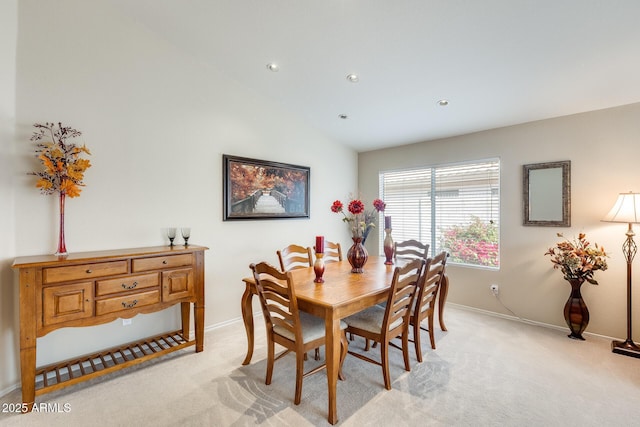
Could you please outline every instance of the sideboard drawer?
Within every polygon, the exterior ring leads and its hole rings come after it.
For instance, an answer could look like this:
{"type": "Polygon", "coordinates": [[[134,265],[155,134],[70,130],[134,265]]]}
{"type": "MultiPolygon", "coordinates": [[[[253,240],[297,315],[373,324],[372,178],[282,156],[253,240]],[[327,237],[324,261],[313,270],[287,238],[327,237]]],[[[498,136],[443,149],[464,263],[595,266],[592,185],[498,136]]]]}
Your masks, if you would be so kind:
{"type": "Polygon", "coordinates": [[[182,254],[180,255],[175,255],[155,257],[134,259],[132,261],[132,271],[137,272],[185,266],[190,266],[193,262],[193,254],[182,254]]]}
{"type": "Polygon", "coordinates": [[[102,296],[110,294],[125,292],[157,286],[159,285],[159,273],[149,273],[149,274],[129,276],[125,276],[120,278],[114,279],[98,280],[96,283],[96,296],[102,296]]]}
{"type": "Polygon", "coordinates": [[[108,313],[123,312],[132,309],[154,304],[160,302],[160,292],[158,289],[149,291],[132,294],[126,296],[96,300],[96,315],[98,316],[108,313]]]}
{"type": "Polygon", "coordinates": [[[43,283],[46,284],[89,279],[101,277],[128,273],[128,266],[126,260],[115,261],[89,264],[76,265],[60,267],[44,268],[42,272],[43,276],[43,283]]]}

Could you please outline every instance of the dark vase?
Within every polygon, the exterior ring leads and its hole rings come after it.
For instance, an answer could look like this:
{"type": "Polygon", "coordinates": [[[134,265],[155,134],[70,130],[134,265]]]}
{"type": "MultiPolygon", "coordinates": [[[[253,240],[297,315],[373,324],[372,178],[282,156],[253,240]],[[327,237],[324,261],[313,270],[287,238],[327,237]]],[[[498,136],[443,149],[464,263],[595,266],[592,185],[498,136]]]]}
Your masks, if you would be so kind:
{"type": "Polygon", "coordinates": [[[362,243],[362,238],[358,237],[352,237],[353,245],[349,249],[347,253],[347,258],[352,268],[351,273],[363,273],[363,267],[368,259],[368,254],[365,248],[362,243]]]}
{"type": "Polygon", "coordinates": [[[589,319],[589,311],[581,295],[581,287],[584,282],[584,279],[574,279],[569,281],[571,288],[571,294],[564,307],[564,316],[567,324],[571,332],[568,337],[573,339],[584,340],[582,334],[588,325],[589,319]]]}

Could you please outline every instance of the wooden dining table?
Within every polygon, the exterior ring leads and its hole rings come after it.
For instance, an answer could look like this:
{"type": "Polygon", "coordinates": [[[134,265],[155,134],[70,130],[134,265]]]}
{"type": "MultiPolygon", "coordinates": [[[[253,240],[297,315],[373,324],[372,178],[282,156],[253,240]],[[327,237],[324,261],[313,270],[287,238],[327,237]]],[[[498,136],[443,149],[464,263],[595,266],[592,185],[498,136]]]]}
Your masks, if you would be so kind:
{"type": "MultiPolygon", "coordinates": [[[[351,273],[351,266],[347,260],[326,264],[323,276],[324,283],[314,283],[315,273],[312,267],[291,270],[299,309],[324,319],[326,332],[326,367],[328,383],[328,422],[335,425],[338,421],[337,402],[337,386],[340,361],[340,320],[364,309],[386,300],[396,265],[386,265],[383,257],[370,257],[364,268],[364,273],[351,273]]],[[[254,339],[254,331],[252,305],[252,297],[257,293],[253,277],[242,279],[246,286],[242,299],[242,314],[247,336],[248,345],[247,354],[242,364],[249,364],[253,355],[254,339]]],[[[399,266],[407,261],[398,261],[399,266]]]]}

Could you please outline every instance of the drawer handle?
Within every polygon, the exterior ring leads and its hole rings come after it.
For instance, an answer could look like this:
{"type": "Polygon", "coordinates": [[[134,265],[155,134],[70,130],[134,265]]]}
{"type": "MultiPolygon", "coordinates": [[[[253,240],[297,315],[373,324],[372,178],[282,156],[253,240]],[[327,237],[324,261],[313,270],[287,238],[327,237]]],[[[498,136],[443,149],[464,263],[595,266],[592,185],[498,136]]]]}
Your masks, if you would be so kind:
{"type": "Polygon", "coordinates": [[[163,262],[161,262],[165,265],[169,263],[168,262],[167,260],[163,260],[163,262]]]}
{"type": "Polygon", "coordinates": [[[91,269],[87,269],[86,272],[88,274],[92,273],[92,270],[91,269]]]}
{"type": "Polygon", "coordinates": [[[136,305],[138,301],[137,300],[133,300],[133,302],[129,304],[125,303],[127,302],[122,302],[122,306],[127,309],[132,308],[136,305]]]}
{"type": "Polygon", "coordinates": [[[122,288],[127,289],[135,289],[133,288],[137,287],[138,283],[136,280],[135,282],[133,282],[131,286],[127,286],[126,283],[122,283],[122,288]]]}

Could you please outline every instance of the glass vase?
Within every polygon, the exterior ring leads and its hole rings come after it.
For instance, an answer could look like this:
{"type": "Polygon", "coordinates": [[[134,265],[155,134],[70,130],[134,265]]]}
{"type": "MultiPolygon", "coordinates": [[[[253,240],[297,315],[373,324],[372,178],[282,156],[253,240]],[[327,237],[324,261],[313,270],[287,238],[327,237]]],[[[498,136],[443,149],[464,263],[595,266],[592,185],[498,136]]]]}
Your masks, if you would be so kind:
{"type": "Polygon", "coordinates": [[[65,236],[64,225],[65,221],[64,218],[65,202],[65,198],[66,194],[61,192],[59,195],[59,230],[58,247],[55,255],[60,256],[64,256],[68,254],[66,247],[65,240],[65,236]]]}
{"type": "Polygon", "coordinates": [[[368,254],[366,248],[363,246],[361,237],[352,237],[353,245],[349,249],[347,253],[347,258],[349,262],[352,267],[351,272],[354,273],[364,273],[363,267],[366,263],[368,259],[368,254]]]}

